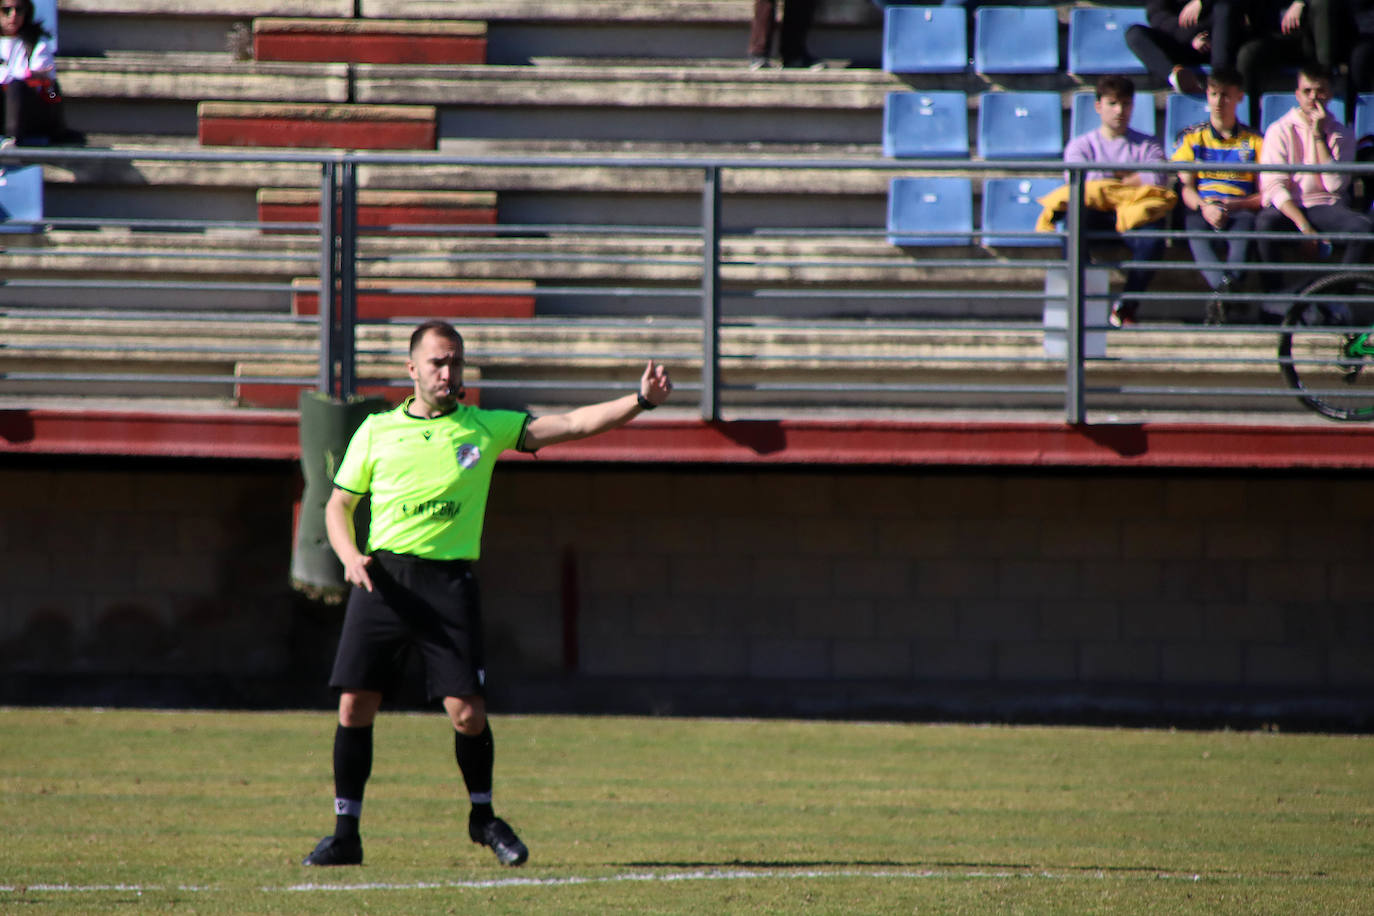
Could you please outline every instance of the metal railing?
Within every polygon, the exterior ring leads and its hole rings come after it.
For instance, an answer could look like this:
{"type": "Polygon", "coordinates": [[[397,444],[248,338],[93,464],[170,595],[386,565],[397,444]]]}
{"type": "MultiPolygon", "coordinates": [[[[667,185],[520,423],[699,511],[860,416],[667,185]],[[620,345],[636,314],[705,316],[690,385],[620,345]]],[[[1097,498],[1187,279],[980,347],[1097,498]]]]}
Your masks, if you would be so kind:
{"type": "MultiPolygon", "coordinates": [[[[696,366],[697,377],[677,386],[696,393],[702,418],[819,406],[916,408],[985,406],[1054,408],[1070,423],[1087,422],[1089,408],[1157,410],[1171,403],[1205,411],[1295,403],[1273,344],[1275,329],[1249,322],[1210,329],[1176,316],[1208,297],[1187,254],[1146,263],[1088,257],[1096,236],[1081,225],[1084,175],[1105,165],[1041,161],[784,160],[757,157],[453,156],[434,154],[25,149],[0,150],[0,167],[22,162],[69,170],[77,183],[114,165],[227,162],[246,169],[296,165],[317,171],[320,204],[314,220],[291,222],[239,218],[44,216],[38,237],[0,236],[0,316],[20,322],[50,322],[57,337],[64,321],[121,327],[108,351],[177,356],[180,365],[251,353],[235,363],[314,364],[314,372],[193,371],[165,365],[140,372],[95,372],[83,366],[103,345],[84,334],[79,353],[14,335],[0,346],[0,390],[31,392],[58,381],[137,391],[154,383],[210,388],[227,385],[310,386],[339,397],[394,383],[404,354],[398,342],[417,316],[360,317],[359,296],[480,296],[538,301],[536,319],[456,319],[460,328],[482,329],[467,361],[481,371],[469,384],[513,403],[624,387],[627,367],[648,356],[696,366]],[[893,249],[881,223],[829,225],[817,218],[761,226],[729,208],[752,192],[730,190],[732,178],[766,172],[882,175],[1069,176],[1070,205],[1055,248],[993,249],[973,245],[893,249]],[[476,225],[360,225],[360,196],[373,187],[396,187],[443,168],[696,175],[695,190],[678,180],[673,199],[697,198],[696,212],[677,207],[678,219],[607,222],[545,220],[476,225]],[[1137,298],[1166,319],[1123,331],[1089,318],[1087,305],[1106,301],[1084,283],[1091,272],[1150,267],[1166,286],[1137,298]],[[254,325],[245,343],[127,340],[169,323],[177,327],[254,325]],[[1054,270],[1064,279],[1063,355],[1044,351],[1043,275],[1054,270]],[[308,291],[316,296],[317,315],[300,314],[281,304],[308,291]],[[138,307],[153,295],[184,295],[184,306],[138,307]],[[484,287],[491,278],[525,280],[524,286],[484,287]],[[1110,334],[1114,353],[1088,344],[1110,334]],[[521,328],[532,328],[552,342],[533,341],[521,328]]],[[[1276,309],[1294,301],[1292,292],[1231,295],[1276,309]]],[[[1324,276],[1336,268],[1329,263],[1284,263],[1291,276],[1324,276]]],[[[1283,169],[1368,174],[1364,165],[1283,169]]],[[[1371,322],[1352,321],[1324,333],[1354,335],[1371,322]]],[[[660,194],[627,190],[606,198],[619,202],[660,194]]],[[[1339,296],[1340,305],[1369,305],[1363,292],[1339,296]]],[[[1172,162],[1163,171],[1203,171],[1206,166],[1172,162]]],[[[1190,234],[1174,228],[1161,234],[1178,245],[1190,234]]]]}

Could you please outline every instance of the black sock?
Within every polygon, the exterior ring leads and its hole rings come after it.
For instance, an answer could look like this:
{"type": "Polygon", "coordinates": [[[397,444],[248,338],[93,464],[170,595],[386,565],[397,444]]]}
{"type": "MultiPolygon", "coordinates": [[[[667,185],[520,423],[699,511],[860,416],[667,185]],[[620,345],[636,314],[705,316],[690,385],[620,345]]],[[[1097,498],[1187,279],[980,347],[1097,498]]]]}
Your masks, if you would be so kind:
{"type": "Polygon", "coordinates": [[[494,816],[491,798],[494,762],[494,740],[488,723],[478,736],[468,736],[455,731],[455,755],[472,803],[471,818],[480,821],[491,820],[494,816]]]}
{"type": "Polygon", "coordinates": [[[373,726],[351,727],[339,725],[336,730],[333,752],[335,786],[336,836],[345,837],[357,836],[365,787],[371,771],[373,756],[373,726]]]}

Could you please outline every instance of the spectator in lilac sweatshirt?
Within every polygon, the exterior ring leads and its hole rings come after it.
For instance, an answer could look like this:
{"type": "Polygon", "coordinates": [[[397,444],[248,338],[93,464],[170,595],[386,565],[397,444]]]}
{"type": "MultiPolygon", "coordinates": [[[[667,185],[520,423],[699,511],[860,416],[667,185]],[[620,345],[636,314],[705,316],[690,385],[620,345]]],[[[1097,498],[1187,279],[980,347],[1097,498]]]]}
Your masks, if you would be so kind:
{"type": "MultiPolygon", "coordinates": [[[[1353,210],[1349,205],[1350,173],[1261,171],[1260,179],[1263,207],[1256,220],[1256,232],[1300,232],[1304,237],[1297,247],[1309,258],[1319,250],[1321,233],[1367,233],[1372,229],[1369,217],[1353,210]]],[[[1354,135],[1327,111],[1326,104],[1332,95],[1329,76],[1317,65],[1306,65],[1298,73],[1296,95],[1297,104],[1265,131],[1260,162],[1264,164],[1309,165],[1354,161],[1355,143],[1354,135]]],[[[1292,249],[1293,244],[1269,238],[1260,240],[1257,247],[1263,262],[1277,262],[1283,249],[1292,249]]],[[[1358,263],[1365,247],[1363,240],[1346,242],[1343,263],[1358,263]]],[[[1282,271],[1269,270],[1262,273],[1265,290],[1273,293],[1282,287],[1282,271]]]]}
{"type": "MultiPolygon", "coordinates": [[[[1095,109],[1101,121],[1099,128],[1071,140],[1065,148],[1063,157],[1066,162],[1100,162],[1133,164],[1164,163],[1166,159],[1162,146],[1155,137],[1141,133],[1129,127],[1134,105],[1135,86],[1129,78],[1120,74],[1100,77],[1095,86],[1095,109]]],[[[1121,297],[1114,301],[1111,310],[1111,323],[1117,327],[1135,323],[1139,302],[1129,295],[1145,290],[1155,271],[1141,268],[1132,268],[1127,271],[1121,297]]],[[[1086,180],[1116,180],[1129,185],[1164,185],[1168,179],[1164,171],[1121,169],[1117,170],[1091,170],[1086,173],[1086,180]]],[[[1129,250],[1131,259],[1138,262],[1159,260],[1164,244],[1163,237],[1140,237],[1132,229],[1121,237],[1129,250]]],[[[1088,232],[1115,232],[1115,214],[1106,211],[1084,210],[1082,227],[1088,232]]],[[[1165,229],[1165,219],[1138,228],[1154,231],[1165,229]]]]}

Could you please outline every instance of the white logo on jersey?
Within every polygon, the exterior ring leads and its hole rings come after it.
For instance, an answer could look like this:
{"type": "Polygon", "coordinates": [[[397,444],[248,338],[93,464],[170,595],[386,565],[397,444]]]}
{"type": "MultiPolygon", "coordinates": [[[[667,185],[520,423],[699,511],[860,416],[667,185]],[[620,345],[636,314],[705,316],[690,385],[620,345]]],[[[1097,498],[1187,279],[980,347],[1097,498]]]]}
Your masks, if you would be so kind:
{"type": "Polygon", "coordinates": [[[469,469],[475,466],[481,460],[481,452],[479,447],[468,443],[464,443],[458,447],[456,454],[457,460],[461,467],[469,469]]]}

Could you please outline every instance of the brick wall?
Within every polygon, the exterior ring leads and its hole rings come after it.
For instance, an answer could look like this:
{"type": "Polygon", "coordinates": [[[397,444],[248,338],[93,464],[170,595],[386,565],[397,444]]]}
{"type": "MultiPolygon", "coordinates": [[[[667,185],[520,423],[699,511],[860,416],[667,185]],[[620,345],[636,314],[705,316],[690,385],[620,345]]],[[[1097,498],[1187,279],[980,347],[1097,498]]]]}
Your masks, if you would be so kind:
{"type": "MultiPolygon", "coordinates": [[[[493,668],[508,682],[562,673],[570,650],[587,676],[748,678],[762,687],[802,679],[871,679],[956,682],[1348,689],[1374,687],[1374,613],[1364,581],[1374,533],[1369,487],[1358,476],[1100,472],[584,468],[512,463],[498,472],[490,504],[482,572],[493,668]],[[575,646],[565,640],[565,615],[576,611],[575,646]]],[[[1,467],[0,548],[0,672],[10,675],[222,675],[233,678],[324,678],[333,612],[315,612],[302,656],[301,604],[286,587],[297,471],[286,465],[147,463],[110,468],[75,460],[59,468],[1,467]]]]}
{"type": "Polygon", "coordinates": [[[491,627],[522,672],[556,671],[562,663],[562,565],[569,552],[576,558],[579,668],[588,674],[760,678],[878,678],[1334,688],[1374,686],[1374,607],[1361,582],[1374,528],[1369,486],[1356,476],[988,471],[601,471],[521,467],[499,474],[490,507],[483,575],[491,627]]]}

